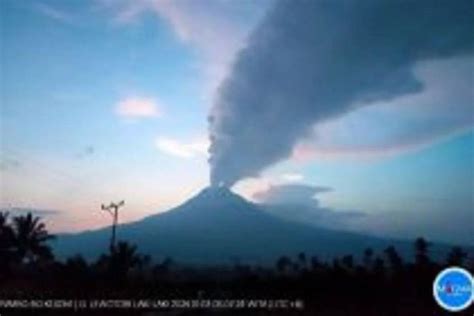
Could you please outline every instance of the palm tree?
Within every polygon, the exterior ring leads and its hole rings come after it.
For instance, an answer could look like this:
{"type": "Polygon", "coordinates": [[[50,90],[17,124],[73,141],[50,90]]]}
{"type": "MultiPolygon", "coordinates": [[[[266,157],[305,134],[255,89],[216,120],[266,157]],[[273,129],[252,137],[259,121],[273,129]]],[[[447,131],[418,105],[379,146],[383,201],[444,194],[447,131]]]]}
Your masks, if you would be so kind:
{"type": "Polygon", "coordinates": [[[106,268],[107,271],[115,277],[121,279],[125,278],[130,270],[134,268],[138,267],[147,260],[147,258],[137,253],[137,247],[128,243],[129,242],[121,241],[113,248],[109,255],[102,255],[97,264],[106,268]]]}
{"type": "Polygon", "coordinates": [[[1,257],[0,264],[0,274],[8,274],[12,263],[14,258],[14,233],[12,228],[8,219],[10,213],[6,212],[0,212],[0,259],[1,257]]]}
{"type": "Polygon", "coordinates": [[[0,253],[4,256],[6,251],[10,251],[13,246],[13,231],[11,226],[8,220],[9,214],[8,212],[0,212],[0,253]]]}
{"type": "Polygon", "coordinates": [[[50,240],[56,237],[50,234],[49,234],[45,227],[45,224],[41,222],[39,217],[34,217],[30,212],[26,215],[18,216],[13,218],[12,225],[16,260],[20,263],[29,263],[44,260],[51,260],[54,258],[50,246],[46,243],[50,240]]]}

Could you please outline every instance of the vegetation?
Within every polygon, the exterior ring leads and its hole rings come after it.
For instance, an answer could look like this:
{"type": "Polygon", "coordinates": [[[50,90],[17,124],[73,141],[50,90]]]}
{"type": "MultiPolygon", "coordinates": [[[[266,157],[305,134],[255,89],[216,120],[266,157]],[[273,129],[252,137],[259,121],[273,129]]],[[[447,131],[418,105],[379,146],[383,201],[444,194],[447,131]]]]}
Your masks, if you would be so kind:
{"type": "MultiPolygon", "coordinates": [[[[10,218],[8,213],[0,213],[0,299],[48,298],[75,299],[271,299],[285,299],[304,302],[304,308],[274,311],[267,309],[245,310],[221,310],[229,314],[245,315],[249,314],[268,315],[278,314],[319,315],[439,315],[444,313],[436,304],[432,296],[432,283],[437,273],[446,266],[457,265],[473,270],[474,264],[465,251],[459,247],[454,247],[444,262],[435,262],[430,255],[430,243],[419,237],[414,244],[414,260],[403,259],[392,245],[379,254],[371,249],[366,249],[358,261],[352,254],[326,262],[303,252],[290,256],[284,255],[277,260],[274,267],[251,266],[237,262],[231,267],[193,267],[177,264],[170,259],[154,264],[149,257],[139,253],[136,246],[122,241],[94,262],[89,262],[79,255],[61,261],[54,258],[53,253],[47,242],[55,237],[50,235],[39,218],[31,215],[10,218]]],[[[197,310],[182,309],[179,314],[194,314],[197,310]]],[[[127,310],[127,314],[143,314],[145,310],[127,310]]],[[[105,315],[107,310],[100,310],[105,315]]],[[[468,309],[467,314],[473,315],[468,309]]]]}
{"type": "Polygon", "coordinates": [[[49,234],[45,228],[44,223],[41,223],[39,218],[34,216],[30,213],[24,216],[17,216],[10,222],[8,213],[0,212],[0,253],[2,270],[6,272],[10,272],[13,266],[30,265],[34,264],[39,265],[53,260],[54,258],[51,249],[46,242],[56,237],[49,234]]]}

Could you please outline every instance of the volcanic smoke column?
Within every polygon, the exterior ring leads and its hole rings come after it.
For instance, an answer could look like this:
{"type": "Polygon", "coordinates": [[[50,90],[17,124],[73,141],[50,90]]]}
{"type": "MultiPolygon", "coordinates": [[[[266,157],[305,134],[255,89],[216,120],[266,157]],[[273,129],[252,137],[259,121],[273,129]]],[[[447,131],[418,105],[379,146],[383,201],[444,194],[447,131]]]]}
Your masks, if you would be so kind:
{"type": "Polygon", "coordinates": [[[309,0],[291,1],[282,0],[276,3],[250,37],[246,48],[240,52],[229,75],[220,87],[216,101],[211,110],[209,121],[211,144],[210,150],[211,184],[231,186],[240,179],[255,176],[266,167],[290,156],[294,145],[301,139],[319,122],[341,115],[357,107],[383,100],[421,91],[423,87],[414,75],[412,69],[418,61],[473,54],[472,32],[474,17],[474,8],[471,0],[446,1],[442,0],[372,0],[356,1],[309,0]]]}

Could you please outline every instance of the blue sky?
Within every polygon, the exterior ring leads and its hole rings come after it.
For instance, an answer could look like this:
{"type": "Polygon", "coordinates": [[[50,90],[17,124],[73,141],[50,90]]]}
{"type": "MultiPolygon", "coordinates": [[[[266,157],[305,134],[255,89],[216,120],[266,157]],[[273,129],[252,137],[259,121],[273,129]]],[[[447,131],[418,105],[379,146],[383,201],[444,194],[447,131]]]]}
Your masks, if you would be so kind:
{"type": "MultiPolygon", "coordinates": [[[[198,7],[194,1],[5,1],[1,1],[1,206],[60,211],[46,218],[54,231],[79,230],[105,225],[109,218],[99,211],[100,204],[119,199],[127,200],[121,221],[134,220],[178,204],[209,183],[207,117],[219,83],[225,78],[238,51],[246,45],[246,38],[272,5],[271,1],[203,1],[198,7]]],[[[319,197],[320,203],[335,210],[357,210],[373,215],[358,228],[375,234],[411,238],[421,233],[435,239],[454,242],[470,242],[468,235],[474,228],[474,147],[472,95],[472,55],[442,60],[432,60],[417,64],[414,71],[425,86],[423,91],[352,111],[314,127],[315,135],[301,140],[291,157],[265,170],[259,177],[240,181],[234,189],[246,196],[275,184],[298,182],[331,187],[333,191],[319,197]],[[453,223],[449,228],[445,223],[451,219],[453,223]],[[463,83],[450,86],[453,81],[463,83]]]]}

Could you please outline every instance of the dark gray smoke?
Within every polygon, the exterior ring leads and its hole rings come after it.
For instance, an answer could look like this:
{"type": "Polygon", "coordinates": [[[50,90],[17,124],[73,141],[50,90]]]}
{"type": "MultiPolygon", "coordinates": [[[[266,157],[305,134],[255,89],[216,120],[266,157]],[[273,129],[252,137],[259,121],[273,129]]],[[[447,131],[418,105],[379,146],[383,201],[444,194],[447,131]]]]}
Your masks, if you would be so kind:
{"type": "Polygon", "coordinates": [[[230,186],[240,179],[257,175],[264,168],[289,156],[296,142],[306,135],[315,123],[346,113],[354,107],[419,91],[423,88],[412,72],[413,66],[417,61],[472,53],[473,47],[472,35],[474,16],[473,0],[446,1],[442,0],[340,0],[301,0],[295,1],[283,0],[277,2],[251,36],[245,49],[240,52],[228,78],[222,84],[210,115],[211,159],[211,183],[230,186]]]}

